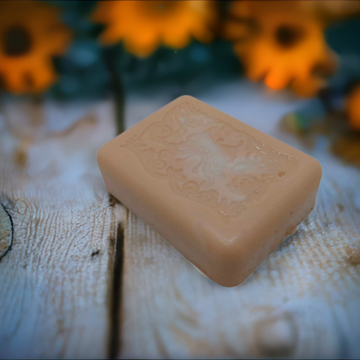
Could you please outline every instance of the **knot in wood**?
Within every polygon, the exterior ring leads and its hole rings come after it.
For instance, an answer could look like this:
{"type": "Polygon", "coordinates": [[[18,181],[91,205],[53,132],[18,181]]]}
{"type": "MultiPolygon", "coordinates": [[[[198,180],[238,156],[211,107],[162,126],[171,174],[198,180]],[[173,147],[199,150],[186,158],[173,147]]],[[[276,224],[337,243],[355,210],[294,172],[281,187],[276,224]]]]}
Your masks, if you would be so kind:
{"type": "Polygon", "coordinates": [[[257,349],[261,356],[272,357],[287,357],[293,354],[296,344],[296,329],[292,317],[287,314],[286,315],[282,315],[276,318],[272,318],[261,321],[255,325],[255,338],[257,349]]]}
{"type": "Polygon", "coordinates": [[[6,254],[10,247],[11,247],[13,234],[12,229],[12,222],[10,216],[3,205],[1,203],[0,206],[0,259],[6,254]]]}

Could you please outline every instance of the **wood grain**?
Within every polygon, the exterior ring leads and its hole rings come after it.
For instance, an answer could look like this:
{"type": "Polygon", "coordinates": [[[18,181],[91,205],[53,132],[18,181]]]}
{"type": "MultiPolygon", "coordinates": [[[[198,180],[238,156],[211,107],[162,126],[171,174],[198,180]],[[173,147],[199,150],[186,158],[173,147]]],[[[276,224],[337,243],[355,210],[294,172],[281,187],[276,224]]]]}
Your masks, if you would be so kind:
{"type": "MultiPolygon", "coordinates": [[[[281,132],[277,126],[279,118],[268,112],[267,121],[253,120],[257,127],[317,157],[322,165],[324,173],[316,208],[309,218],[301,224],[297,232],[282,243],[263,263],[246,282],[235,288],[222,288],[203,276],[163,239],[133,214],[129,213],[125,225],[123,299],[121,305],[123,322],[119,357],[149,358],[240,357],[360,357],[360,204],[359,200],[360,176],[358,170],[347,166],[327,152],[327,140],[321,137],[317,139],[313,148],[302,147],[302,143],[292,136],[281,132]]],[[[256,110],[267,102],[268,98],[255,96],[256,110]]],[[[215,100],[201,99],[216,107],[220,95],[215,100]]],[[[250,118],[251,112],[245,110],[243,119],[250,118]]],[[[231,103],[228,90],[225,94],[227,103],[231,103]]],[[[246,95],[241,103],[246,104],[246,95]]],[[[270,104],[274,109],[275,100],[270,104]]],[[[266,108],[271,109],[269,102],[266,108]]]]}
{"type": "Polygon", "coordinates": [[[114,135],[112,103],[107,101],[93,105],[87,104],[73,108],[69,106],[44,103],[34,116],[43,116],[42,122],[32,121],[31,103],[11,102],[4,104],[0,127],[0,202],[4,204],[12,219],[14,226],[14,236],[12,248],[0,261],[0,358],[15,357],[81,357],[94,358],[105,357],[108,353],[111,315],[109,306],[112,294],[112,278],[117,224],[124,221],[124,209],[118,204],[111,205],[96,164],[95,156],[97,149],[114,135]]]}

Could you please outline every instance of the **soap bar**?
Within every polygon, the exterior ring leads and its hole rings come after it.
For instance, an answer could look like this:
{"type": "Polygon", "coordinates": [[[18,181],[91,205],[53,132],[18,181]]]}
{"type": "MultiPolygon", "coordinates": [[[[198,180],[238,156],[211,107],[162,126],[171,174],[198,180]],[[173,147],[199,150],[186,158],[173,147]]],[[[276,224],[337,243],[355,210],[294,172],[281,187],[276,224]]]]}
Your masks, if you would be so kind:
{"type": "Polygon", "coordinates": [[[218,284],[229,287],[237,285],[244,281],[283,240],[295,231],[297,227],[314,209],[322,171],[318,161],[304,153],[190,96],[181,96],[101,147],[97,154],[97,160],[107,190],[160,235],[203,273],[218,284]]]}

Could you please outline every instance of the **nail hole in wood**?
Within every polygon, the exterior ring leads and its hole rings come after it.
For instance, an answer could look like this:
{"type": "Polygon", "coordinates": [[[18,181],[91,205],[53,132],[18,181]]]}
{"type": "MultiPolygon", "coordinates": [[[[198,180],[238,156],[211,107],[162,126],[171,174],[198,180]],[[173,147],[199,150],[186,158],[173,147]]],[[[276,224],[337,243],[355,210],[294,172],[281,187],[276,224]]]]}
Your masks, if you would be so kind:
{"type": "Polygon", "coordinates": [[[91,253],[91,256],[92,258],[100,254],[100,250],[98,249],[94,251],[91,253]]]}

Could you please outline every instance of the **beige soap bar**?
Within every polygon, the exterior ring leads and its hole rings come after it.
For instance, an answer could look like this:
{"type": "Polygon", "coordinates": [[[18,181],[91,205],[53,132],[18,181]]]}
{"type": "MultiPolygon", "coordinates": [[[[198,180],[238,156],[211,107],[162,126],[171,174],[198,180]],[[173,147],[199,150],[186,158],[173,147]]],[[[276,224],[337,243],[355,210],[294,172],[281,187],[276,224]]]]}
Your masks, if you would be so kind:
{"type": "Polygon", "coordinates": [[[313,158],[268,135],[261,132],[190,96],[182,96],[151,115],[106,144],[98,151],[97,159],[107,190],[162,236],[186,258],[211,279],[222,286],[234,286],[243,282],[284,239],[293,232],[314,208],[322,172],[320,164],[313,158]]]}

